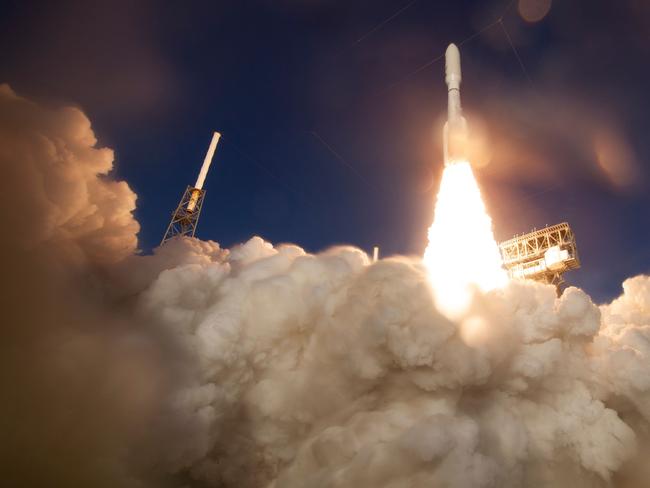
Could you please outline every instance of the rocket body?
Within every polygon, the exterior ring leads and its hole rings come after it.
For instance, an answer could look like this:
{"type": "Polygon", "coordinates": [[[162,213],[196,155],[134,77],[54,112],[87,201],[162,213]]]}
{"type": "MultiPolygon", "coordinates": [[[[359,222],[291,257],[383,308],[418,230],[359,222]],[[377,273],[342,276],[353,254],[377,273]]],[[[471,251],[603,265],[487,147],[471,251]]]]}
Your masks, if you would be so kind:
{"type": "Polygon", "coordinates": [[[445,55],[445,78],[448,89],[448,116],[447,121],[444,127],[443,138],[445,165],[466,160],[465,149],[467,137],[467,131],[466,122],[462,114],[460,98],[461,70],[459,50],[455,44],[450,44],[447,49],[445,55]]]}

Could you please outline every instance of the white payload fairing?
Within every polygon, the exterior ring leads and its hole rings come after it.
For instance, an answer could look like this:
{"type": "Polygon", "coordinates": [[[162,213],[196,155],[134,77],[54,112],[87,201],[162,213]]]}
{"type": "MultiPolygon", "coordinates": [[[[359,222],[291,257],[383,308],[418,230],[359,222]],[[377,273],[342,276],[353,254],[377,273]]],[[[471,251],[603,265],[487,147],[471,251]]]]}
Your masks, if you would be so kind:
{"type": "Polygon", "coordinates": [[[467,129],[466,122],[462,114],[460,98],[461,71],[460,58],[460,54],[456,45],[452,43],[448,47],[445,54],[445,77],[448,90],[448,117],[444,127],[443,138],[445,165],[452,164],[456,162],[467,160],[465,149],[467,141],[467,129]]]}

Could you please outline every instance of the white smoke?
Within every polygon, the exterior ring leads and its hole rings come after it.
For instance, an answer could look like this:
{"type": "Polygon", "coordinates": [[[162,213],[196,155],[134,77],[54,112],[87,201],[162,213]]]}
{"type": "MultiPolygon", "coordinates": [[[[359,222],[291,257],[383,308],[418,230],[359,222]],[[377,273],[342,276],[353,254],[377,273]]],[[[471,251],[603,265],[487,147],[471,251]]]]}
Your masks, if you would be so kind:
{"type": "Polygon", "coordinates": [[[345,246],[314,256],[290,245],[274,249],[256,237],[212,264],[183,266],[163,272],[142,296],[140,312],[177,335],[189,355],[199,359],[194,383],[175,393],[164,425],[174,425],[174,442],[165,443],[165,465],[186,471],[209,485],[295,487],[310,486],[514,486],[610,486],[625,462],[632,459],[648,425],[650,378],[649,277],[641,276],[625,282],[625,294],[602,311],[580,289],[570,288],[557,300],[553,287],[530,282],[513,282],[506,289],[476,296],[467,316],[455,323],[436,312],[427,274],[419,260],[396,258],[370,264],[365,253],[345,246]],[[634,425],[625,422],[617,408],[635,411],[634,425]]]}
{"type": "Polygon", "coordinates": [[[530,282],[513,282],[503,289],[475,295],[465,316],[453,321],[436,311],[427,270],[418,258],[395,257],[372,264],[365,253],[352,247],[337,247],[313,256],[293,245],[273,246],[257,237],[230,250],[194,239],[177,239],[149,256],[135,256],[137,224],[132,216],[135,197],[126,184],[110,180],[111,152],[97,148],[88,120],[77,109],[49,110],[28,102],[3,87],[2,166],[9,177],[1,182],[4,203],[20,201],[23,188],[29,188],[28,218],[3,244],[3,288],[7,322],[0,357],[5,401],[0,403],[0,428],[6,435],[1,452],[7,486],[115,486],[314,487],[646,487],[650,410],[650,276],[638,276],[625,282],[623,296],[598,308],[583,291],[569,287],[558,300],[552,287],[530,282]]]}

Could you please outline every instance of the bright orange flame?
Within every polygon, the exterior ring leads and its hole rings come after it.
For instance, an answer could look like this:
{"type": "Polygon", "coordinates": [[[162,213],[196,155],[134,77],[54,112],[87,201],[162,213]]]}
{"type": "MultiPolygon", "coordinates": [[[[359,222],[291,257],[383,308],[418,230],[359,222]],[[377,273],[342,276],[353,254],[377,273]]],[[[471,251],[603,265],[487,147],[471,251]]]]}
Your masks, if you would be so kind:
{"type": "Polygon", "coordinates": [[[469,163],[464,161],[448,165],[444,170],[436,203],[434,221],[428,232],[429,243],[425,251],[423,260],[428,269],[437,305],[446,314],[453,317],[462,315],[470,301],[472,293],[475,288],[486,291],[505,285],[508,277],[503,269],[500,254],[492,230],[492,222],[481,197],[481,193],[469,163]]]}

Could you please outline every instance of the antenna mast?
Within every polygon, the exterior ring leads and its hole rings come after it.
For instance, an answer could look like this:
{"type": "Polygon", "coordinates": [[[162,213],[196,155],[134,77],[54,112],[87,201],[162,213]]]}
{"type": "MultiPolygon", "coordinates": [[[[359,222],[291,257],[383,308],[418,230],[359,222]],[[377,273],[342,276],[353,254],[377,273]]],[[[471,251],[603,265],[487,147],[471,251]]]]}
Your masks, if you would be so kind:
{"type": "Polygon", "coordinates": [[[188,186],[185,191],[176,209],[173,213],[165,234],[161,242],[161,245],[176,236],[185,236],[194,237],[199,218],[201,211],[205,193],[203,186],[217,146],[221,136],[219,132],[214,132],[211,142],[203,162],[201,169],[194,186],[188,186]]]}

